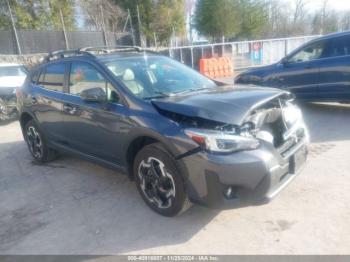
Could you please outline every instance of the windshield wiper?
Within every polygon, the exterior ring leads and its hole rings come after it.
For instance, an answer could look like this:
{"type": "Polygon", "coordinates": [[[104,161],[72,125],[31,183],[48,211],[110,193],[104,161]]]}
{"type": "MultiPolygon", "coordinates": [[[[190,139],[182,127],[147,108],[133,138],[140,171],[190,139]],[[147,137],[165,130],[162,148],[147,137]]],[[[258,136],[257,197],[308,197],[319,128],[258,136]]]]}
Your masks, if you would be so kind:
{"type": "Polygon", "coordinates": [[[154,93],[158,95],[148,97],[144,97],[144,99],[154,99],[159,98],[170,97],[183,94],[189,93],[193,92],[206,90],[213,89],[212,87],[205,87],[201,88],[193,88],[177,92],[167,93],[166,93],[159,91],[155,91],[154,93]]]}
{"type": "Polygon", "coordinates": [[[172,96],[172,94],[166,93],[159,91],[157,91],[153,92],[157,95],[146,97],[142,98],[145,99],[152,99],[161,98],[168,97],[172,96]]]}
{"type": "Polygon", "coordinates": [[[203,88],[193,88],[189,89],[174,93],[174,94],[178,95],[179,94],[191,93],[192,92],[201,91],[205,90],[212,89],[211,87],[205,87],[203,88]]]}

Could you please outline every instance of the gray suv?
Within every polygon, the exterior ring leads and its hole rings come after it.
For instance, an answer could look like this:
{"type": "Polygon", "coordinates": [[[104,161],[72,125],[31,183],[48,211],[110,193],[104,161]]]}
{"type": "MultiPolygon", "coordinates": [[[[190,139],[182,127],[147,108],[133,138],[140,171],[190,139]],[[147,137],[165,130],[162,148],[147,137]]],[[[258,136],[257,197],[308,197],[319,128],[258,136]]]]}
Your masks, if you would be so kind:
{"type": "Polygon", "coordinates": [[[223,208],[254,204],[258,202],[270,200],[294,178],[304,165],[307,156],[308,132],[304,124],[301,111],[293,102],[293,96],[288,92],[272,88],[229,86],[209,79],[180,63],[169,58],[134,47],[119,47],[107,49],[89,48],[51,53],[45,62],[32,70],[23,86],[17,93],[21,127],[29,149],[35,160],[42,163],[53,160],[59,152],[67,152],[121,171],[134,180],[139,191],[146,204],[155,211],[164,216],[174,216],[184,211],[193,203],[223,208]]]}

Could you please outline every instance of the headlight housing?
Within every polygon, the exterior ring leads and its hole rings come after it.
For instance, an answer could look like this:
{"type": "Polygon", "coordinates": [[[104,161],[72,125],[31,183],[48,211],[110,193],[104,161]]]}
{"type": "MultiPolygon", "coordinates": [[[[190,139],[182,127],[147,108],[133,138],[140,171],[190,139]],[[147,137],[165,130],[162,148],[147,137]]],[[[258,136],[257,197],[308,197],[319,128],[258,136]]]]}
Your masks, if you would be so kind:
{"type": "Polygon", "coordinates": [[[287,102],[287,106],[282,108],[283,112],[283,116],[285,121],[289,128],[295,124],[299,121],[302,121],[302,114],[300,108],[290,102],[287,102]]]}
{"type": "Polygon", "coordinates": [[[238,151],[247,150],[252,150],[258,148],[259,144],[260,144],[258,140],[253,137],[242,136],[238,134],[231,132],[218,131],[214,130],[198,129],[186,129],[185,134],[198,144],[204,149],[211,152],[220,153],[230,153],[238,151]]]}

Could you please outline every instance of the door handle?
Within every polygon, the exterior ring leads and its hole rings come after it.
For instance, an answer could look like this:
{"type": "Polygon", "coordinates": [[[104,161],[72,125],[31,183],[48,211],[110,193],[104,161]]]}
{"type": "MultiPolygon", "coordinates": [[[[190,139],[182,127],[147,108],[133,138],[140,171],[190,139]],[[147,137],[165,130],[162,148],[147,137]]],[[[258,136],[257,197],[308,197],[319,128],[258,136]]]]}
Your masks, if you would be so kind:
{"type": "Polygon", "coordinates": [[[31,95],[31,100],[32,104],[36,104],[38,101],[36,97],[32,96],[31,95]]]}
{"type": "Polygon", "coordinates": [[[312,69],[314,67],[310,65],[306,65],[305,68],[306,69],[312,69]]]}
{"type": "Polygon", "coordinates": [[[74,106],[69,104],[64,104],[63,107],[63,111],[70,114],[74,114],[77,110],[78,109],[74,106]]]}

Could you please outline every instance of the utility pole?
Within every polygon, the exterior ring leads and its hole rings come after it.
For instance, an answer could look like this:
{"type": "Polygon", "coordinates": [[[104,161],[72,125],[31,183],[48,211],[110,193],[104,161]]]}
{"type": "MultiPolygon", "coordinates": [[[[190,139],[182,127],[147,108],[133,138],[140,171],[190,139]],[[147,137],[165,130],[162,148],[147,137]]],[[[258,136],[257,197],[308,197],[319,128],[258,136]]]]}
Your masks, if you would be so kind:
{"type": "Polygon", "coordinates": [[[127,24],[128,24],[129,18],[129,13],[126,20],[126,21],[123,28],[123,34],[125,32],[127,24]]]}
{"type": "Polygon", "coordinates": [[[157,48],[157,41],[156,34],[157,33],[153,32],[154,38],[154,42],[156,50],[157,48]]]}
{"type": "Polygon", "coordinates": [[[65,26],[62,12],[61,7],[60,10],[60,17],[62,25],[63,32],[66,46],[67,51],[69,48],[68,38],[67,37],[66,30],[65,26]]]}
{"type": "Polygon", "coordinates": [[[17,31],[15,25],[14,19],[12,13],[11,7],[9,1],[10,0],[7,0],[7,3],[10,14],[11,22],[12,22],[12,26],[14,33],[16,41],[18,53],[21,55],[22,54],[19,41],[17,31]]]}
{"type": "Polygon", "coordinates": [[[130,9],[128,9],[128,15],[130,18],[130,22],[131,28],[132,38],[133,46],[135,46],[135,39],[133,26],[132,19],[130,12],[130,9]]]}
{"type": "Polygon", "coordinates": [[[137,9],[138,25],[139,36],[140,42],[140,46],[143,47],[142,30],[140,16],[139,10],[139,6],[137,4],[137,9]]]}
{"type": "Polygon", "coordinates": [[[106,46],[108,46],[106,35],[105,28],[104,16],[103,9],[102,5],[100,5],[101,18],[102,22],[102,27],[103,37],[105,45],[106,46]]]}

